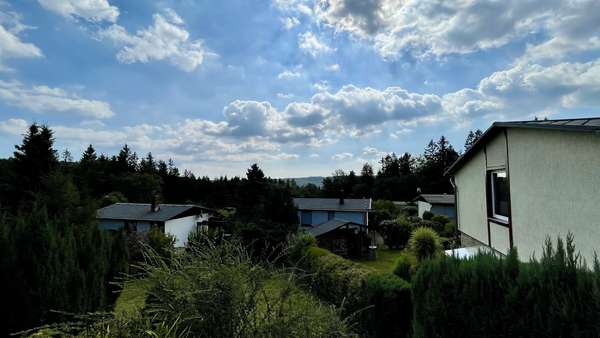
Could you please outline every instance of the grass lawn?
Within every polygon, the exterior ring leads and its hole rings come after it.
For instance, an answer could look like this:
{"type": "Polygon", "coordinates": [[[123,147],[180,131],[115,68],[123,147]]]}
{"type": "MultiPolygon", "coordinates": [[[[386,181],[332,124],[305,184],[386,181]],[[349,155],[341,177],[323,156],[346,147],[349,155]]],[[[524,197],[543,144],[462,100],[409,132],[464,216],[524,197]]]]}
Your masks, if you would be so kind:
{"type": "Polygon", "coordinates": [[[116,302],[114,310],[117,317],[138,311],[144,307],[149,286],[150,288],[149,282],[143,279],[139,279],[135,280],[127,281],[116,302]]]}
{"type": "Polygon", "coordinates": [[[365,259],[358,259],[354,261],[370,267],[380,272],[393,272],[395,265],[396,261],[400,255],[404,250],[391,250],[386,247],[378,248],[377,255],[377,260],[372,261],[365,259]]]}

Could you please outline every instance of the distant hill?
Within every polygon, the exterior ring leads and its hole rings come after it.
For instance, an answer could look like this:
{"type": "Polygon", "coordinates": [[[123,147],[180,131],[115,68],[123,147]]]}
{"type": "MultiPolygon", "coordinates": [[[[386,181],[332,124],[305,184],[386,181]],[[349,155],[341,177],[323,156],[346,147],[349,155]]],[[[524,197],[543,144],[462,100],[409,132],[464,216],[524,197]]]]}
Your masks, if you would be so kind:
{"type": "Polygon", "coordinates": [[[324,177],[320,176],[311,176],[309,177],[289,178],[286,179],[293,180],[294,180],[298,186],[304,186],[311,183],[321,188],[324,177]]]}

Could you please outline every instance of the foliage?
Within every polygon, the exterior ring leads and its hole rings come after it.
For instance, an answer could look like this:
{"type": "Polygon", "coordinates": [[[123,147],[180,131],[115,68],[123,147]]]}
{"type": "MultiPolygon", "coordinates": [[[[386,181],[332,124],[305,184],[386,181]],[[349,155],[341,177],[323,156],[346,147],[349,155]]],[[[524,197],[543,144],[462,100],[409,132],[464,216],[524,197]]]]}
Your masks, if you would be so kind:
{"type": "Polygon", "coordinates": [[[156,227],[151,227],[147,235],[147,243],[150,248],[159,255],[164,258],[167,259],[171,257],[173,252],[176,239],[173,235],[169,234],[165,234],[160,228],[156,227]]]}
{"type": "Polygon", "coordinates": [[[424,211],[422,217],[423,220],[432,220],[432,219],[434,215],[432,212],[428,211],[424,211]]]}
{"type": "Polygon", "coordinates": [[[412,275],[416,272],[418,263],[416,256],[410,251],[403,251],[401,255],[398,257],[393,273],[397,276],[407,281],[411,281],[412,275]]]}
{"type": "Polygon", "coordinates": [[[456,336],[471,337],[476,336],[515,337],[534,336],[555,337],[591,337],[600,335],[600,325],[597,320],[600,309],[600,265],[596,260],[592,271],[585,269],[576,251],[570,234],[564,242],[558,238],[556,247],[548,240],[540,260],[535,260],[529,263],[519,263],[515,249],[505,258],[490,254],[480,254],[464,261],[454,257],[444,257],[422,263],[413,279],[414,331],[415,337],[428,337],[443,336],[450,331],[456,336]]]}
{"type": "Polygon", "coordinates": [[[413,224],[409,222],[405,217],[399,217],[393,221],[392,220],[384,221],[380,224],[381,233],[384,238],[384,243],[391,249],[400,249],[405,247],[414,228],[413,224]]]}
{"type": "Polygon", "coordinates": [[[374,307],[369,311],[362,312],[364,317],[361,321],[364,325],[363,330],[370,332],[373,337],[408,337],[411,326],[412,315],[411,292],[411,288],[409,283],[388,272],[387,274],[373,274],[367,277],[365,288],[366,300],[367,305],[374,307]]]}
{"type": "Polygon", "coordinates": [[[242,222],[238,222],[235,227],[236,231],[235,233],[249,249],[250,253],[255,257],[263,259],[272,259],[277,256],[284,249],[284,245],[289,235],[296,230],[297,225],[291,224],[279,223],[263,220],[246,223],[242,222]]]}
{"type": "Polygon", "coordinates": [[[295,266],[302,263],[301,261],[305,258],[307,250],[312,247],[316,247],[317,243],[316,238],[312,235],[308,233],[304,232],[298,232],[290,237],[287,243],[286,254],[289,265],[295,266]]]}
{"type": "Polygon", "coordinates": [[[440,254],[442,250],[442,246],[441,241],[438,234],[432,229],[427,227],[419,227],[414,230],[411,235],[409,241],[409,247],[416,257],[418,261],[421,261],[430,258],[434,257],[440,254]]]}
{"type": "Polygon", "coordinates": [[[476,129],[474,133],[471,129],[469,132],[466,138],[464,147],[465,151],[467,151],[480,139],[483,134],[483,133],[480,129],[476,129]]]}

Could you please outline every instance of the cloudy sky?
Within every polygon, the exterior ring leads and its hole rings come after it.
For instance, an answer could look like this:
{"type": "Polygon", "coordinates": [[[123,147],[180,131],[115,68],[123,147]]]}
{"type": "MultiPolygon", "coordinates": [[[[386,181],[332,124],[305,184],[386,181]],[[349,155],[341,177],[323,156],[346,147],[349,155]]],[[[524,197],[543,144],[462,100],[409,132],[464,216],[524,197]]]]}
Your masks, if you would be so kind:
{"type": "Polygon", "coordinates": [[[55,132],[58,150],[69,149],[77,159],[86,145],[92,143],[99,152],[114,154],[125,142],[141,155],[151,151],[159,158],[173,158],[180,168],[187,168],[202,176],[241,175],[251,162],[259,162],[271,177],[286,177],[330,174],[335,168],[357,169],[366,161],[374,161],[386,151],[421,153],[428,140],[444,134],[461,150],[468,129],[487,128],[493,120],[531,119],[535,116],[556,118],[600,116],[600,1],[596,0],[456,0],[235,0],[127,1],[105,0],[0,0],[0,157],[9,157],[27,125],[34,122],[49,124],[55,132]]]}

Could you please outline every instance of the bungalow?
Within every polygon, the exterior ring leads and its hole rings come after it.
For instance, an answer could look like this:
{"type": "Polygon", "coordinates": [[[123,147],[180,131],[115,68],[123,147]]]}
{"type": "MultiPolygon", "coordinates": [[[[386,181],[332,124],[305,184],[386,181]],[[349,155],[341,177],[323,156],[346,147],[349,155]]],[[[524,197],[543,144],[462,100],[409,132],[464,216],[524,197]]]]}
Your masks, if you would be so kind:
{"type": "Polygon", "coordinates": [[[105,207],[98,210],[97,217],[100,229],[113,230],[124,228],[129,232],[142,232],[149,231],[151,227],[155,226],[160,228],[163,232],[173,235],[176,239],[175,247],[182,247],[186,245],[189,233],[200,228],[205,226],[209,218],[208,209],[197,205],[185,204],[160,204],[153,202],[152,204],[134,203],[116,203],[105,207]]]}
{"type": "Polygon", "coordinates": [[[371,241],[367,238],[368,226],[368,214],[371,209],[371,199],[317,198],[295,198],[294,203],[298,211],[298,217],[301,228],[314,235],[317,239],[319,245],[333,252],[342,256],[360,256],[366,251],[366,247],[371,241]]]}
{"type": "Polygon", "coordinates": [[[422,194],[418,196],[412,201],[417,203],[418,216],[422,218],[424,213],[428,211],[436,215],[440,215],[447,216],[451,221],[456,221],[455,196],[450,194],[422,194]]]}
{"type": "Polygon", "coordinates": [[[463,243],[483,244],[505,254],[512,247],[516,247],[521,257],[526,259],[535,255],[540,258],[542,245],[548,236],[553,239],[558,236],[565,237],[569,231],[574,235],[576,247],[589,263],[600,244],[600,118],[544,120],[494,123],[470,149],[457,160],[447,171],[455,188],[458,228],[462,235],[463,243]]]}

